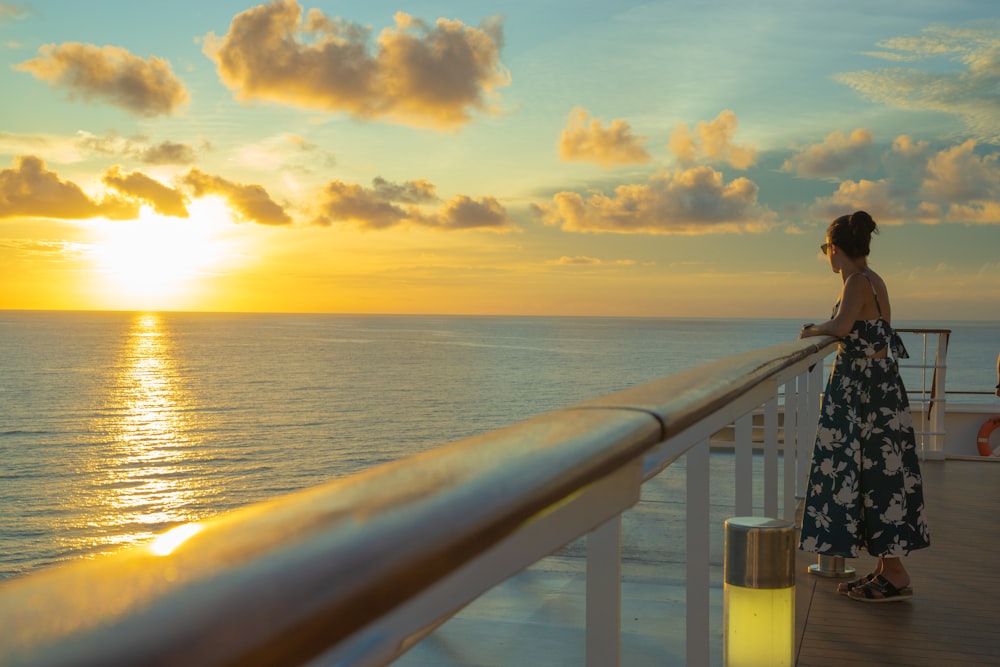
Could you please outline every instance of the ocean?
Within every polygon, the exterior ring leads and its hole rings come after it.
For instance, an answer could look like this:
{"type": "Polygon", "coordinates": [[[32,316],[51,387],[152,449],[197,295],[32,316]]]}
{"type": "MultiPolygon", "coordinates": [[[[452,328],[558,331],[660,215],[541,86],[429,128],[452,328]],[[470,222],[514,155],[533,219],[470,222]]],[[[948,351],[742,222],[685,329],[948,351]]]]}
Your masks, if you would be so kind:
{"type": "MultiPolygon", "coordinates": [[[[57,562],[107,552],[144,541],[179,523],[202,519],[602,395],[647,382],[708,361],[796,338],[800,321],[776,319],[720,319],[66,312],[0,311],[0,579],[14,577],[57,562]]],[[[947,374],[949,390],[992,391],[1000,343],[1000,322],[900,323],[896,325],[952,328],[947,374]]],[[[925,371],[910,368],[903,377],[911,391],[930,379],[925,371]]],[[[919,336],[903,336],[917,364],[923,348],[919,336]]],[[[993,396],[952,398],[961,402],[1000,402],[993,396]]]]}

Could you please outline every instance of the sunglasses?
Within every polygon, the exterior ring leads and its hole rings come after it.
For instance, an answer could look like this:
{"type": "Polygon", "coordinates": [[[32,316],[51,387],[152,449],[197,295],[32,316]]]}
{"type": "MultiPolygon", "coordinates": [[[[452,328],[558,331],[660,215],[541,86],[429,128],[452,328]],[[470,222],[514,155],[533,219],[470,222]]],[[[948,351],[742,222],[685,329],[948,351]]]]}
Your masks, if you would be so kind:
{"type": "Polygon", "coordinates": [[[829,243],[822,243],[820,247],[823,254],[826,255],[831,244],[829,243]]]}

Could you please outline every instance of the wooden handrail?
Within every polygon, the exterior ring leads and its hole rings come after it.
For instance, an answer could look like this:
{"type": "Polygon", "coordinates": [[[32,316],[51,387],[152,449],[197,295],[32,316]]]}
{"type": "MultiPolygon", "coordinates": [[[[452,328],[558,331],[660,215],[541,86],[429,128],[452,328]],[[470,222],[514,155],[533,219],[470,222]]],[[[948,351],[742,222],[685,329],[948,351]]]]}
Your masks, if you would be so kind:
{"type": "Polygon", "coordinates": [[[826,337],[794,341],[734,356],[599,399],[588,401],[322,485],[185,527],[150,544],[107,556],[45,569],[0,584],[0,665],[285,665],[305,663],[354,634],[578,492],[606,478],[706,416],[792,366],[826,352],[837,340],[826,337]]]}

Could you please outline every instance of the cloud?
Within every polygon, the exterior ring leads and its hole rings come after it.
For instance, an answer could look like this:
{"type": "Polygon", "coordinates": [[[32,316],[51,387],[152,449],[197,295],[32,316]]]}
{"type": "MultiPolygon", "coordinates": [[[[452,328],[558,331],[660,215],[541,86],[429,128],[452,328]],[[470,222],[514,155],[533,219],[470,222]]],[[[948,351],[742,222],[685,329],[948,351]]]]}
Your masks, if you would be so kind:
{"type": "Polygon", "coordinates": [[[378,196],[374,189],[369,190],[358,184],[349,184],[338,181],[331,181],[321,189],[317,206],[318,212],[313,222],[326,226],[339,222],[354,222],[367,229],[383,229],[395,226],[408,219],[409,215],[407,211],[378,196]]]}
{"type": "Polygon", "coordinates": [[[928,142],[914,142],[908,135],[900,135],[883,157],[888,177],[880,180],[844,180],[830,197],[818,197],[810,209],[810,214],[828,220],[858,209],[868,210],[879,224],[901,224],[908,222],[934,224],[944,222],[974,224],[1000,224],[1000,153],[976,154],[976,142],[972,140],[935,152],[931,151],[928,142]]]}
{"type": "Polygon", "coordinates": [[[140,161],[146,164],[156,165],[177,164],[189,164],[195,161],[195,152],[192,146],[170,141],[164,141],[139,151],[137,156],[140,161]]]}
{"type": "Polygon", "coordinates": [[[47,169],[44,161],[37,156],[26,155],[15,158],[13,169],[0,170],[0,218],[19,217],[43,217],[63,219],[84,219],[98,217],[122,220],[136,218],[139,212],[137,204],[115,197],[106,197],[100,201],[96,201],[87,196],[76,183],[61,180],[56,173],[47,169]]]}
{"type": "Polygon", "coordinates": [[[238,153],[240,163],[246,166],[269,170],[288,169],[305,173],[313,173],[317,168],[328,168],[336,165],[335,155],[298,135],[290,133],[282,133],[257,142],[243,146],[238,153]]]}
{"type": "Polygon", "coordinates": [[[35,155],[44,154],[50,162],[68,163],[82,161],[84,158],[74,140],[60,136],[36,134],[26,134],[12,133],[0,131],[0,153],[12,156],[30,154],[35,155]]]}
{"type": "Polygon", "coordinates": [[[199,198],[211,195],[218,195],[226,199],[229,205],[241,219],[265,225],[284,225],[291,224],[292,220],[282,207],[274,202],[263,187],[255,184],[245,185],[233,182],[217,176],[207,174],[193,167],[182,179],[182,184],[191,189],[195,197],[199,198]]]}
{"type": "Polygon", "coordinates": [[[970,139],[964,143],[939,152],[930,158],[927,164],[926,175],[921,190],[925,197],[942,203],[976,201],[991,199],[1000,196],[1000,169],[997,152],[986,156],[979,156],[974,151],[977,142],[970,139]]]}
{"type": "Polygon", "coordinates": [[[41,56],[14,66],[16,70],[28,72],[41,80],[48,81],[51,87],[68,89],[71,99],[79,96],[86,100],[100,99],[144,117],[174,114],[190,98],[180,80],[174,75],[168,62],[156,57],[144,60],[119,47],[111,46],[100,47],[69,41],[60,45],[46,45],[40,48],[41,56]]]}
{"type": "Polygon", "coordinates": [[[152,205],[155,210],[163,215],[184,218],[190,217],[186,208],[187,198],[181,193],[137,171],[127,174],[122,174],[119,166],[114,166],[105,173],[102,180],[106,185],[129,197],[139,199],[152,205]]]}
{"type": "Polygon", "coordinates": [[[61,240],[29,239],[0,239],[0,248],[6,248],[28,256],[43,257],[50,260],[70,259],[83,256],[90,250],[90,245],[61,240]]]}
{"type": "Polygon", "coordinates": [[[604,266],[608,265],[619,266],[635,266],[639,262],[627,259],[623,260],[605,261],[600,259],[587,256],[563,256],[548,263],[565,266],[604,266]]]}
{"type": "Polygon", "coordinates": [[[984,225],[1000,225],[1000,202],[994,201],[985,201],[971,204],[954,204],[949,209],[947,217],[948,222],[984,225]]]}
{"type": "Polygon", "coordinates": [[[576,108],[571,112],[567,127],[562,131],[559,143],[560,157],[566,161],[583,161],[594,162],[604,167],[648,162],[651,158],[643,146],[645,138],[632,135],[631,127],[626,121],[618,119],[612,121],[608,128],[603,128],[599,119],[593,119],[588,123],[589,114],[584,108],[576,108]]]}
{"type": "Polygon", "coordinates": [[[96,154],[130,158],[149,165],[190,164],[196,160],[196,150],[190,145],[166,140],[157,144],[149,145],[147,137],[139,136],[126,139],[112,132],[104,136],[94,135],[88,132],[80,131],[76,144],[79,148],[96,154]]]}
{"type": "Polygon", "coordinates": [[[894,62],[912,62],[945,57],[959,64],[959,69],[934,67],[934,71],[901,67],[836,74],[834,79],[851,87],[863,97],[873,102],[899,108],[923,111],[932,110],[954,115],[963,121],[976,139],[991,142],[1000,141],[1000,35],[997,22],[988,22],[963,29],[939,26],[925,29],[920,37],[901,37],[884,41],[878,44],[884,51],[867,53],[894,62]]]}
{"type": "Polygon", "coordinates": [[[432,216],[423,216],[418,219],[421,224],[443,230],[488,230],[505,232],[513,229],[512,223],[507,216],[506,211],[495,198],[489,197],[474,199],[464,195],[458,195],[450,200],[432,216]]]}
{"type": "Polygon", "coordinates": [[[0,25],[10,22],[27,18],[35,13],[27,3],[18,4],[6,2],[0,2],[0,25]]]}
{"type": "Polygon", "coordinates": [[[944,221],[946,211],[942,206],[933,202],[916,202],[893,195],[893,182],[887,178],[875,181],[862,179],[858,181],[845,181],[840,184],[836,192],[829,197],[818,198],[808,212],[823,222],[824,226],[837,217],[858,210],[866,210],[879,225],[898,225],[907,222],[934,224],[944,221]]]}
{"type": "Polygon", "coordinates": [[[736,169],[746,169],[756,163],[756,152],[753,148],[735,145],[731,140],[736,131],[738,123],[735,113],[729,110],[723,110],[715,120],[708,122],[700,121],[692,133],[685,123],[679,123],[675,128],[670,138],[668,147],[683,164],[690,164],[704,160],[723,160],[736,169]]]}
{"type": "Polygon", "coordinates": [[[685,234],[730,233],[764,230],[774,217],[774,213],[757,203],[758,186],[747,178],[738,178],[726,185],[721,174],[706,165],[655,176],[646,184],[617,186],[612,197],[596,192],[587,198],[572,192],[562,192],[555,195],[551,204],[533,206],[533,210],[547,225],[559,225],[564,231],[599,233],[685,234]]]}
{"type": "Polygon", "coordinates": [[[384,201],[391,201],[414,204],[427,203],[437,201],[436,188],[432,183],[423,179],[414,180],[401,184],[395,184],[377,176],[373,181],[373,192],[375,196],[384,201]]]}
{"type": "Polygon", "coordinates": [[[503,41],[501,19],[486,19],[478,29],[459,22],[440,19],[432,25],[399,11],[395,16],[395,27],[384,29],[377,38],[375,54],[369,52],[370,29],[312,9],[304,16],[297,0],[275,0],[237,14],[224,36],[206,35],[203,51],[215,63],[221,80],[243,101],[261,100],[332,112],[345,112],[364,119],[389,118],[405,124],[449,129],[469,122],[472,112],[494,113],[490,100],[497,89],[509,83],[509,76],[498,60],[503,41]]]}
{"type": "Polygon", "coordinates": [[[822,178],[841,177],[856,168],[870,165],[873,157],[872,152],[873,135],[868,129],[856,129],[848,136],[840,132],[834,132],[828,135],[823,143],[813,145],[786,160],[781,168],[782,171],[791,172],[798,176],[808,178],[822,178]]]}
{"type": "Polygon", "coordinates": [[[481,230],[505,232],[512,231],[514,227],[505,210],[494,197],[475,198],[459,195],[446,202],[435,211],[429,213],[416,205],[438,201],[434,185],[424,180],[411,181],[400,184],[391,183],[379,177],[374,179],[372,188],[332,180],[320,190],[314,218],[314,223],[326,226],[338,223],[354,223],[364,229],[379,230],[408,224],[419,225],[444,231],[481,230]]]}

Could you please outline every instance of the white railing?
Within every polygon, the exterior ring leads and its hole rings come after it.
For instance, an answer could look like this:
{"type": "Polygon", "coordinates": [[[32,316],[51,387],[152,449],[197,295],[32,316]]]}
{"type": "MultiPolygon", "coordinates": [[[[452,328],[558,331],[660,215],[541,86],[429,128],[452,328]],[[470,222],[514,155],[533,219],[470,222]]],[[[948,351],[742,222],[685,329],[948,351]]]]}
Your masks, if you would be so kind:
{"type": "Polygon", "coordinates": [[[918,450],[922,458],[938,460],[945,458],[946,448],[945,413],[947,400],[945,386],[947,366],[947,352],[951,329],[899,328],[897,332],[917,335],[921,337],[921,345],[918,362],[915,350],[909,350],[912,361],[900,361],[900,367],[903,372],[907,369],[919,370],[921,379],[920,388],[907,384],[907,391],[912,410],[918,417],[914,427],[918,450]],[[928,347],[929,337],[935,337],[931,342],[930,352],[928,347]],[[933,354],[933,362],[929,359],[933,354]]]}
{"type": "Polygon", "coordinates": [[[305,664],[384,665],[394,660],[476,597],[582,535],[587,540],[586,664],[620,664],[622,513],[638,502],[641,485],[684,456],[686,460],[687,665],[710,663],[710,538],[723,527],[709,524],[709,437],[734,423],[735,516],[754,515],[753,447],[764,449],[763,509],[765,516],[792,519],[805,482],[822,386],[823,358],[834,350],[833,338],[811,338],[730,357],[629,390],[573,406],[199,524],[181,526],[150,545],[103,558],[48,569],[0,584],[0,665],[286,665],[305,664]],[[753,443],[753,416],[762,405],[761,442],[753,443]],[[779,461],[783,462],[783,486],[779,491],[779,461]]]}

